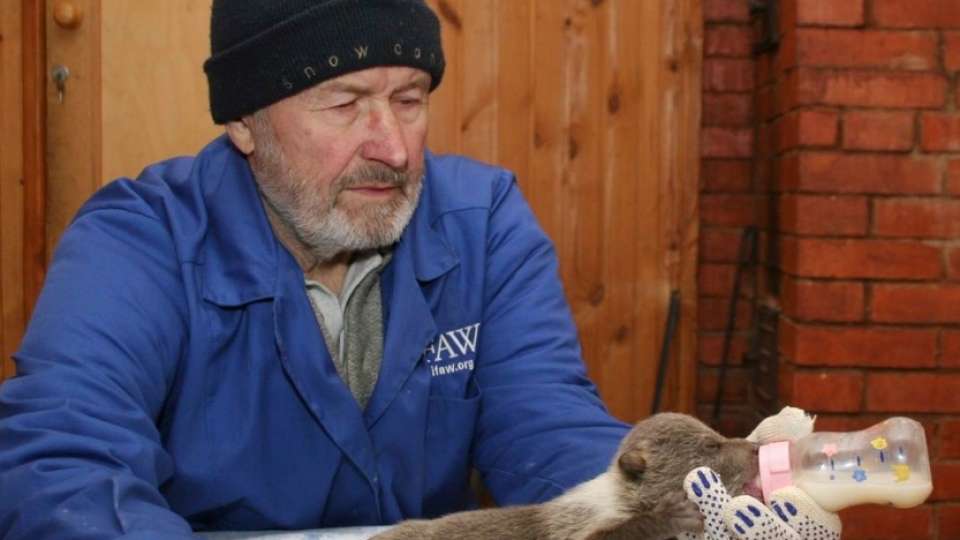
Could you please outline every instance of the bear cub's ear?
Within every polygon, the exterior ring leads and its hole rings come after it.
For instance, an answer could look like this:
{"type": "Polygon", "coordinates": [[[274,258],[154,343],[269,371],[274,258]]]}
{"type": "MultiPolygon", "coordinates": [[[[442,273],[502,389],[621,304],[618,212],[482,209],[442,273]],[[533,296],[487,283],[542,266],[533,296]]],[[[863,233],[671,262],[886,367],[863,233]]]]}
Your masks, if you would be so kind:
{"type": "Polygon", "coordinates": [[[647,465],[643,452],[639,449],[630,449],[621,454],[618,460],[618,464],[620,468],[627,477],[633,480],[637,481],[641,479],[647,465]]]}

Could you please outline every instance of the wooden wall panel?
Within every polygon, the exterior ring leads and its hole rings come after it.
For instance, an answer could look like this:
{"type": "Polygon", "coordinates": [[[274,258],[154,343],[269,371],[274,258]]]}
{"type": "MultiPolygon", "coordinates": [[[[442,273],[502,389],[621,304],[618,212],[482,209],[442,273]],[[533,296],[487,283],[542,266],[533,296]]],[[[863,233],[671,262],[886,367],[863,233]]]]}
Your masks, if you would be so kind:
{"type": "Polygon", "coordinates": [[[101,93],[103,161],[100,182],[104,183],[122,176],[135,177],[147,165],[173,156],[195,154],[208,142],[223,132],[223,128],[214,124],[210,116],[207,85],[201,66],[209,55],[209,26],[210,0],[169,0],[137,3],[137,9],[131,9],[129,0],[100,0],[103,31],[101,41],[101,93]]]}
{"type": "Polygon", "coordinates": [[[0,380],[12,375],[14,370],[11,356],[18,346],[23,332],[25,316],[24,304],[23,239],[23,116],[22,24],[23,12],[21,2],[2,2],[0,6],[0,355],[0,380]]]}
{"type": "Polygon", "coordinates": [[[430,147],[436,151],[462,153],[513,169],[537,216],[558,247],[563,281],[579,328],[588,367],[613,413],[632,422],[650,413],[671,292],[678,291],[682,298],[681,321],[674,342],[661,408],[692,412],[695,368],[696,263],[702,28],[702,0],[429,0],[442,18],[449,73],[432,100],[430,147]]]}

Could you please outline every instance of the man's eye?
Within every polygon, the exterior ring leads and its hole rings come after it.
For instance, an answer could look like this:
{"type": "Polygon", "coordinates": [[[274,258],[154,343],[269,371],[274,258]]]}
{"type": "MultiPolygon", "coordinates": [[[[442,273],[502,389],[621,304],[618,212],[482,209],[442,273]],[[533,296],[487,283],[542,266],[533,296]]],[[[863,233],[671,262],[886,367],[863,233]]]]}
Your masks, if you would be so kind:
{"type": "Polygon", "coordinates": [[[403,106],[412,106],[419,105],[423,103],[423,99],[416,97],[395,97],[395,102],[403,106]]]}

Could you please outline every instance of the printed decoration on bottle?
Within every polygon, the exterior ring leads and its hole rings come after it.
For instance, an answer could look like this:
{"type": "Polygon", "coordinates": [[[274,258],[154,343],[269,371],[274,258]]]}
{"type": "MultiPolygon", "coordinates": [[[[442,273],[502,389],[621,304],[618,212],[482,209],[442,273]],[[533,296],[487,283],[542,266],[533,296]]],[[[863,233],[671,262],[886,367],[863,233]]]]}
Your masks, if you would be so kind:
{"type": "Polygon", "coordinates": [[[892,470],[895,479],[895,483],[905,482],[909,480],[910,476],[910,469],[909,465],[892,465],[892,470]]]}

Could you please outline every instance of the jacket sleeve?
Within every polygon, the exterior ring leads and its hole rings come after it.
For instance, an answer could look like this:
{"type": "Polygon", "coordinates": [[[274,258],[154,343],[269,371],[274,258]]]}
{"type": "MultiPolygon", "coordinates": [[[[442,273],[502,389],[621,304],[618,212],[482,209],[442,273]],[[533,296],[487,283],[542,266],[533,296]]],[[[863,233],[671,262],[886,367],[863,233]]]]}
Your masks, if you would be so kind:
{"type": "Polygon", "coordinates": [[[483,324],[480,337],[481,353],[475,373],[482,395],[474,461],[492,495],[499,504],[520,504],[545,501],[606,470],[629,426],[613,418],[602,403],[593,384],[588,380],[573,319],[559,278],[557,257],[552,243],[540,227],[511,175],[505,173],[498,186],[488,225],[483,324]]]}
{"type": "Polygon", "coordinates": [[[162,446],[157,423],[178,362],[186,332],[182,281],[168,230],[151,214],[128,209],[99,209],[79,215],[62,238],[16,360],[19,374],[0,386],[0,535],[6,540],[102,539],[171,540],[194,538],[186,521],[171,511],[157,488],[173,475],[173,462],[162,446]]]}

